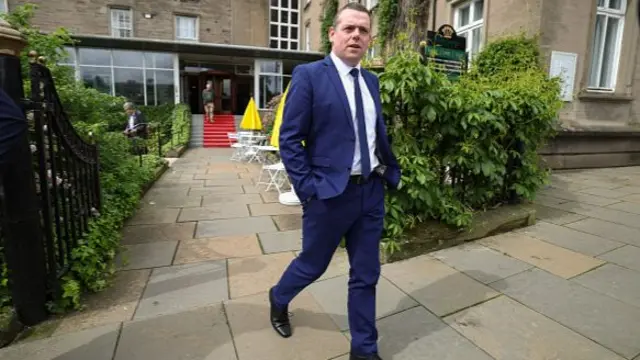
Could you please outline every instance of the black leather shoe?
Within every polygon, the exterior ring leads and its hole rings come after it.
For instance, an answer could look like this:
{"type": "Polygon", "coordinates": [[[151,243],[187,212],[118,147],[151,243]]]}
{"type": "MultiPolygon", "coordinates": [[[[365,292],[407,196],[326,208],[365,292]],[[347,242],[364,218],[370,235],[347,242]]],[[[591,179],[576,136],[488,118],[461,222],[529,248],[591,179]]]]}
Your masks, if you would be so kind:
{"type": "Polygon", "coordinates": [[[279,309],[275,306],[273,296],[273,288],[269,289],[270,311],[270,320],[273,327],[276,332],[282,337],[287,338],[291,336],[292,332],[289,317],[288,306],[286,306],[282,309],[279,309]]]}
{"type": "Polygon", "coordinates": [[[382,360],[379,356],[378,354],[366,355],[366,356],[351,354],[350,355],[349,359],[352,360],[382,360]]]}

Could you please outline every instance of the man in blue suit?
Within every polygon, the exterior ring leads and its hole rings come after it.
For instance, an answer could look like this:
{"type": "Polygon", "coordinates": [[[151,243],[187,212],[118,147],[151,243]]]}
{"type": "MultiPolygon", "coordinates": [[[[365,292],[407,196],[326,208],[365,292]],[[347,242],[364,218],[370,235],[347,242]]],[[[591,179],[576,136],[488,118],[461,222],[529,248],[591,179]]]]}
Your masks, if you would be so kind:
{"type": "Polygon", "coordinates": [[[343,236],[345,237],[350,266],[348,297],[348,317],[352,337],[350,359],[380,359],[377,353],[377,331],[375,323],[376,288],[380,273],[379,246],[383,228],[385,183],[396,189],[400,180],[400,169],[390,147],[382,114],[378,78],[359,65],[370,43],[371,18],[367,9],[358,3],[349,3],[338,12],[329,33],[332,44],[332,53],[323,60],[299,66],[294,69],[286,101],[280,135],[280,153],[293,187],[303,206],[303,235],[302,252],[292,262],[279,281],[269,292],[271,308],[270,320],[277,333],[288,338],[292,333],[287,306],[297,294],[323,274],[343,236]]]}

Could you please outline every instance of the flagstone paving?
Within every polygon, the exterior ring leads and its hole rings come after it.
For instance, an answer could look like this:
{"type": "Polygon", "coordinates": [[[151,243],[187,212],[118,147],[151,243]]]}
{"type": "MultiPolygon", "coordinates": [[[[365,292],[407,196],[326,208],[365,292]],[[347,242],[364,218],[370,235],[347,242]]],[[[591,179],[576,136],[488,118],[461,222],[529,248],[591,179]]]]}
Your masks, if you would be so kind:
{"type": "MultiPolygon", "coordinates": [[[[349,339],[347,308],[348,258],[343,250],[336,253],[326,273],[291,303],[294,336],[286,340],[276,335],[268,322],[268,291],[301,248],[301,208],[279,204],[276,191],[265,192],[254,185],[260,173],[258,165],[231,162],[229,149],[193,149],[177,160],[141,201],[139,210],[123,230],[123,252],[117,257],[119,269],[112,288],[86,299],[87,309],[49,322],[44,333],[0,350],[2,360],[102,359],[107,360],[239,360],[302,359],[307,360],[348,359],[349,339]]],[[[378,286],[377,309],[380,351],[383,359],[440,360],[640,360],[640,167],[554,172],[551,185],[542,191],[536,202],[538,223],[533,226],[384,266],[378,286]]]]}

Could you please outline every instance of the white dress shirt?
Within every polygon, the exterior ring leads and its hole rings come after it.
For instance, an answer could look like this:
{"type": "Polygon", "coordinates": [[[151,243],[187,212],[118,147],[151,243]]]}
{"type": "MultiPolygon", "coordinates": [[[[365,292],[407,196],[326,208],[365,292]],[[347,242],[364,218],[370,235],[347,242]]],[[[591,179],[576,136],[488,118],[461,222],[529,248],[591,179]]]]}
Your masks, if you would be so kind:
{"type": "MultiPolygon", "coordinates": [[[[345,90],[350,107],[356,138],[355,149],[351,172],[352,176],[361,174],[361,160],[360,145],[358,135],[358,124],[356,116],[356,111],[355,86],[354,79],[350,72],[353,68],[345,63],[332,52],[330,55],[335,65],[345,90]]],[[[379,164],[379,160],[375,154],[376,146],[376,118],[377,114],[375,104],[372,96],[364,79],[360,65],[359,63],[356,67],[360,72],[358,77],[363,100],[364,114],[369,151],[371,174],[379,164]]]]}

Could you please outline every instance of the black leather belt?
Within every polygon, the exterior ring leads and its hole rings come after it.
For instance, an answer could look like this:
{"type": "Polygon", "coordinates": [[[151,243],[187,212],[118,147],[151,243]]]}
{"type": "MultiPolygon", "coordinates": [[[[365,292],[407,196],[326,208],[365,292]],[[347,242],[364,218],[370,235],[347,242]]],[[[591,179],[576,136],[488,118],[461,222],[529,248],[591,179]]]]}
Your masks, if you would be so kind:
{"type": "Polygon", "coordinates": [[[349,183],[356,184],[362,184],[366,183],[371,180],[371,176],[373,176],[373,174],[371,174],[368,179],[366,179],[361,175],[351,175],[349,179],[349,183]]]}

